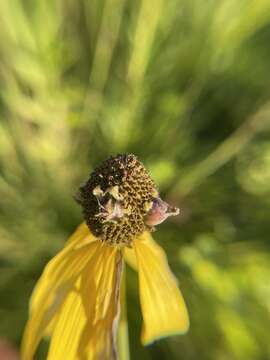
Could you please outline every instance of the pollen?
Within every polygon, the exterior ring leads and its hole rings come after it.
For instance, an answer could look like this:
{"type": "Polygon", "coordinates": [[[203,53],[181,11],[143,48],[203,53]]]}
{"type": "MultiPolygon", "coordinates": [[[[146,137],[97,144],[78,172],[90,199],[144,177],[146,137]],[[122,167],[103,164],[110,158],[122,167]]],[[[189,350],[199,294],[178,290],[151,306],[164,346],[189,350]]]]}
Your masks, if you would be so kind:
{"type": "Polygon", "coordinates": [[[83,213],[86,223],[95,236],[109,244],[114,245],[116,244],[128,246],[132,246],[132,241],[146,230],[152,229],[155,224],[155,217],[159,216],[156,224],[162,222],[164,218],[174,214],[168,204],[164,202],[159,198],[159,194],[155,184],[148,172],[134,154],[124,154],[111,157],[105,161],[92,172],[88,180],[80,187],[76,197],[77,202],[82,206],[83,213]],[[157,203],[159,207],[157,211],[157,203]]]}

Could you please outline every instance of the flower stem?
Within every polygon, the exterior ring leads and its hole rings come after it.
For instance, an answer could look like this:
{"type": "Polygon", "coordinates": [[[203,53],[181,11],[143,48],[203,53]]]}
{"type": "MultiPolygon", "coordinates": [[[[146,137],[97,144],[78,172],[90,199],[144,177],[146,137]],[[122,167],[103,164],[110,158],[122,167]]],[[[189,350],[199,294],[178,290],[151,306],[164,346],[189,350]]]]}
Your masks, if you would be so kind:
{"type": "Polygon", "coordinates": [[[118,346],[119,360],[130,360],[129,341],[128,323],[127,320],[126,299],[126,273],[125,264],[123,267],[123,271],[122,275],[120,299],[121,305],[121,311],[119,327],[118,334],[118,346]]]}
{"type": "Polygon", "coordinates": [[[189,194],[209,176],[211,175],[221,167],[236,156],[258,133],[269,128],[270,102],[267,102],[258,109],[256,113],[249,118],[233,133],[226,139],[209,155],[199,163],[193,166],[189,171],[187,170],[185,176],[180,179],[170,191],[170,198],[178,195],[185,196],[189,194]]]}

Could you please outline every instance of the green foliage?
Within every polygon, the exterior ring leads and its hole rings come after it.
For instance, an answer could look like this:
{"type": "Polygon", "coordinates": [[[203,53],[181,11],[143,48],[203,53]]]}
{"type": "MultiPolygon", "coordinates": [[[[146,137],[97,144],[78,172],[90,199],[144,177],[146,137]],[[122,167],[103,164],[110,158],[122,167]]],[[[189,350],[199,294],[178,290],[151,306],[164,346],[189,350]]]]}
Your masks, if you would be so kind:
{"type": "Polygon", "coordinates": [[[27,305],[31,291],[45,264],[63,245],[67,237],[81,220],[80,210],[72,199],[77,188],[94,166],[110,155],[122,152],[134,152],[151,171],[163,195],[182,210],[180,216],[161,226],[155,237],[166,250],[171,265],[178,278],[190,312],[191,326],[188,335],[169,338],[144,349],[139,343],[140,319],[136,276],[130,269],[127,273],[128,311],[132,359],[232,360],[265,359],[270,357],[269,337],[270,327],[270,257],[269,252],[270,214],[270,125],[269,84],[270,2],[266,0],[211,0],[133,1],[115,0],[91,1],[13,0],[0,2],[0,266],[0,335],[18,345],[27,315],[27,305]]]}

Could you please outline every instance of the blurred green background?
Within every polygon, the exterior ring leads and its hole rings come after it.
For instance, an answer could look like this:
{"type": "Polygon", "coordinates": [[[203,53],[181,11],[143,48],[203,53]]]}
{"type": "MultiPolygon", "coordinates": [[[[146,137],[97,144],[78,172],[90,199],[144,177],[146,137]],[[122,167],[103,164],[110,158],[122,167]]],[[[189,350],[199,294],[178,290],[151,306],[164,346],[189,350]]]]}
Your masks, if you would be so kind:
{"type": "MultiPolygon", "coordinates": [[[[45,264],[63,245],[68,236],[82,220],[80,209],[73,199],[75,192],[94,167],[110,155],[125,152],[135,153],[151,172],[165,199],[180,207],[181,215],[160,226],[154,237],[166,250],[170,264],[178,279],[190,312],[191,328],[187,335],[164,339],[144,349],[140,344],[141,319],[137,288],[137,275],[130,269],[127,274],[128,307],[131,359],[234,360],[265,360],[270,358],[270,256],[269,252],[270,212],[270,0],[133,0],[2,0],[0,4],[0,322],[0,337],[18,349],[26,318],[29,295],[45,264]]],[[[0,360],[11,359],[6,355],[0,354],[0,360]]],[[[44,358],[41,350],[36,359],[44,358]]]]}

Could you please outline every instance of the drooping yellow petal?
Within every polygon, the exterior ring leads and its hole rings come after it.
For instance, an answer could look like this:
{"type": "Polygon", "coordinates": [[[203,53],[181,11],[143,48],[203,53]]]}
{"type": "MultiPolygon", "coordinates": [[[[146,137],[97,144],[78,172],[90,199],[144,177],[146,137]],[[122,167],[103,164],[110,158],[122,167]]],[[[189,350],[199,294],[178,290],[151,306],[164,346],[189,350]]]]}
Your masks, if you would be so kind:
{"type": "Polygon", "coordinates": [[[76,231],[72,234],[68,240],[65,245],[65,249],[66,248],[69,246],[76,248],[83,246],[89,243],[97,240],[90,231],[87,225],[83,222],[77,227],[76,231]]]}
{"type": "Polygon", "coordinates": [[[122,262],[122,257],[120,252],[117,248],[109,246],[100,242],[97,246],[97,250],[94,256],[85,268],[73,291],[69,293],[62,307],[55,326],[49,351],[48,360],[70,359],[74,360],[78,359],[97,360],[111,360],[116,358],[115,340],[118,316],[119,314],[119,292],[122,262]]]}
{"type": "Polygon", "coordinates": [[[148,344],[159,338],[167,336],[186,332],[189,327],[189,321],[186,306],[177,284],[176,280],[169,267],[165,253],[160,246],[156,244],[149,233],[145,232],[142,236],[134,241],[134,247],[138,264],[139,277],[140,299],[144,324],[142,334],[142,340],[143,344],[148,344]]]}
{"type": "MultiPolygon", "coordinates": [[[[63,251],[67,251],[70,248],[77,249],[83,246],[92,242],[97,241],[97,240],[89,230],[89,229],[85,223],[81,223],[76,230],[70,237],[66,243],[64,248],[63,251]]],[[[54,328],[55,322],[56,319],[54,318],[47,327],[44,333],[44,336],[49,336],[51,335],[54,328]]],[[[37,296],[33,296],[34,295],[34,293],[31,298],[30,308],[35,306],[34,305],[35,300],[37,300],[37,296]]],[[[38,291],[34,292],[38,294],[38,291]]]]}
{"type": "Polygon", "coordinates": [[[69,256],[73,253],[75,249],[79,249],[81,247],[97,240],[89,230],[86,224],[82,223],[69,238],[64,247],[46,266],[41,277],[36,285],[34,290],[31,296],[30,303],[30,312],[34,311],[36,307],[39,307],[40,302],[43,301],[44,291],[46,294],[47,290],[46,284],[48,281],[48,286],[51,286],[52,276],[55,276],[57,268],[61,267],[64,259],[64,261],[68,261],[69,256]]]}
{"type": "Polygon", "coordinates": [[[22,344],[22,360],[31,360],[41,338],[54,321],[57,311],[63,302],[67,294],[73,286],[80,273],[94,253],[96,241],[95,237],[89,231],[86,231],[85,226],[81,225],[75,232],[71,239],[68,242],[65,248],[48,263],[34,290],[30,304],[30,316],[25,329],[22,344]]]}

